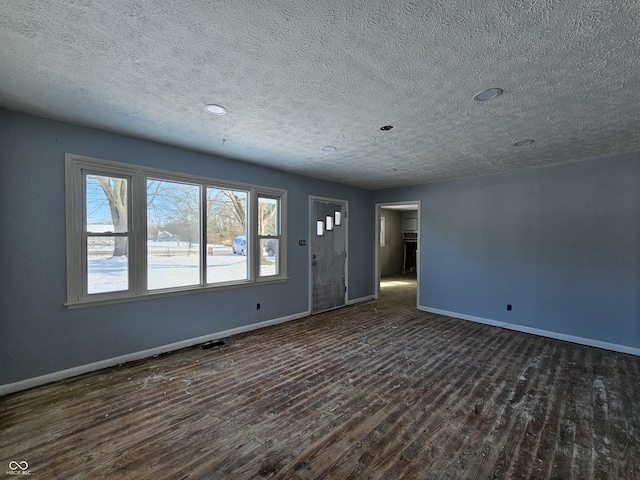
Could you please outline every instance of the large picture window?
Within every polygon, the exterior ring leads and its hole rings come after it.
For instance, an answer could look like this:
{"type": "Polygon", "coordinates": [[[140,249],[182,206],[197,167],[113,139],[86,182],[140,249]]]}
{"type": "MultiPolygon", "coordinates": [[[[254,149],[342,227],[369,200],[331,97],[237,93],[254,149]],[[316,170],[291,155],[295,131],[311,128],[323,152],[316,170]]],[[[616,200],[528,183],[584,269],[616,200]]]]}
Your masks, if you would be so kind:
{"type": "Polygon", "coordinates": [[[226,182],[67,154],[66,158],[68,306],[101,304],[156,295],[170,295],[190,291],[286,279],[286,253],[284,235],[286,191],[226,182]]]}

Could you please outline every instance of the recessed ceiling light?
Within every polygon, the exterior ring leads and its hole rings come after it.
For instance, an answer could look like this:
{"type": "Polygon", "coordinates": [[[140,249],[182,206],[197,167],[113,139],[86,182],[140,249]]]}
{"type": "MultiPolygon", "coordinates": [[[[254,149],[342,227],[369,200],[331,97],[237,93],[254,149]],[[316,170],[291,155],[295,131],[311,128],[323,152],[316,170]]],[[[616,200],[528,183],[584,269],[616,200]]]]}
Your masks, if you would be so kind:
{"type": "Polygon", "coordinates": [[[334,146],[324,146],[323,148],[322,146],[322,151],[328,152],[332,152],[338,149],[334,146]]]}
{"type": "Polygon", "coordinates": [[[390,125],[385,125],[380,128],[380,130],[385,131],[386,131],[390,130],[394,128],[394,126],[390,125]]]}
{"type": "Polygon", "coordinates": [[[504,91],[500,88],[490,88],[486,90],[475,95],[473,98],[476,101],[485,102],[500,96],[504,91]]]}
{"type": "Polygon", "coordinates": [[[534,143],[536,141],[533,139],[523,139],[523,140],[516,142],[511,146],[513,146],[517,147],[524,146],[534,143]]]}
{"type": "Polygon", "coordinates": [[[223,115],[227,113],[227,110],[223,107],[219,105],[215,104],[207,104],[206,106],[205,104],[205,109],[209,112],[215,115],[223,115]]]}

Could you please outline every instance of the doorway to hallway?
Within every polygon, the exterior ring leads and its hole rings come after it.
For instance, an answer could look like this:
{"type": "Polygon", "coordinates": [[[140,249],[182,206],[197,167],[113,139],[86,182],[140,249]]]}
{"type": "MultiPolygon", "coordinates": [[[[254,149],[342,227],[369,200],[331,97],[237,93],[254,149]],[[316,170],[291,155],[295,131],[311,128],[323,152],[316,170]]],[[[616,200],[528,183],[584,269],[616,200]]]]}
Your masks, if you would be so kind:
{"type": "Polygon", "coordinates": [[[406,273],[408,274],[400,274],[381,277],[379,281],[380,295],[380,299],[387,303],[403,305],[416,306],[417,290],[417,274],[406,273]]]}
{"type": "Polygon", "coordinates": [[[419,306],[419,285],[420,201],[408,201],[406,202],[376,204],[376,213],[377,238],[376,245],[376,298],[386,295],[390,295],[402,302],[407,302],[419,306]]]}

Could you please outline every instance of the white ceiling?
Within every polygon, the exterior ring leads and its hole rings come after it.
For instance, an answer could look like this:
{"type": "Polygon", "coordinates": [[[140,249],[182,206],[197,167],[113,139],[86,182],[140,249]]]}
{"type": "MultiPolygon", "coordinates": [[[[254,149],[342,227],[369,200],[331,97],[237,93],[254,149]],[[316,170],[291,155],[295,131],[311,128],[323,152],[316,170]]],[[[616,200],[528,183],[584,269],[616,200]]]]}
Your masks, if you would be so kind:
{"type": "Polygon", "coordinates": [[[538,1],[464,0],[405,1],[357,0],[194,0],[186,3],[173,0],[11,0],[0,7],[0,107],[86,125],[316,177],[373,189],[494,173],[516,168],[559,163],[640,150],[640,1],[628,0],[542,0],[538,1]],[[504,95],[485,103],[472,101],[473,95],[489,87],[503,87],[504,95]],[[229,109],[226,116],[213,116],[204,110],[205,103],[218,103],[229,109]],[[528,137],[536,142],[520,148],[511,144],[528,137]],[[320,150],[328,144],[338,148],[333,153],[320,150]],[[380,131],[383,125],[394,125],[391,131],[380,131]]]}

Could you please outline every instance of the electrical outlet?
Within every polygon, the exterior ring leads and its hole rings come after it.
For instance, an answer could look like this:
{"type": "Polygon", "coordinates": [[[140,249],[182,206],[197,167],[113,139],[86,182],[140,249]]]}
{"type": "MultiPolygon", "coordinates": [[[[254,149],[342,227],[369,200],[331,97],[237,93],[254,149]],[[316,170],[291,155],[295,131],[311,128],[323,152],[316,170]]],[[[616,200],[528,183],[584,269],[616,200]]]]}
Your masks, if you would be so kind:
{"type": "Polygon", "coordinates": [[[512,306],[511,304],[507,304],[507,310],[510,311],[512,310],[512,306]]]}
{"type": "Polygon", "coordinates": [[[260,302],[259,304],[258,302],[256,307],[258,311],[259,309],[260,311],[261,306],[260,302]]]}

